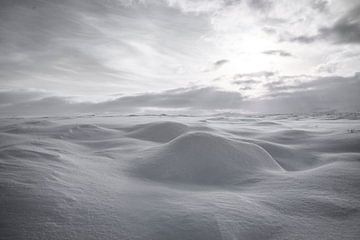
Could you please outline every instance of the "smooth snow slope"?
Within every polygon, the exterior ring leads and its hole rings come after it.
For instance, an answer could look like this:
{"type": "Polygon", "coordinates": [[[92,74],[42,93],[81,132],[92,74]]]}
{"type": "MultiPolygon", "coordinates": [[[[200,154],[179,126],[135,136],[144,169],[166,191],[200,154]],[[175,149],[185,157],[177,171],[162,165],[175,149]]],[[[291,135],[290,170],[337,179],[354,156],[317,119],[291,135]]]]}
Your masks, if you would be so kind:
{"type": "Polygon", "coordinates": [[[238,183],[242,180],[246,181],[252,179],[257,174],[263,174],[267,170],[281,171],[282,169],[274,159],[262,148],[254,144],[243,142],[229,140],[225,138],[211,134],[202,132],[191,132],[180,136],[168,143],[145,152],[140,159],[133,160],[135,166],[132,170],[138,177],[142,177],[160,181],[166,181],[181,182],[193,184],[213,184],[238,183]]]}
{"type": "Polygon", "coordinates": [[[167,239],[360,239],[360,121],[355,117],[348,118],[344,115],[292,115],[246,116],[231,114],[224,114],[206,117],[176,116],[96,116],[27,118],[2,118],[0,124],[0,239],[167,239]]]}

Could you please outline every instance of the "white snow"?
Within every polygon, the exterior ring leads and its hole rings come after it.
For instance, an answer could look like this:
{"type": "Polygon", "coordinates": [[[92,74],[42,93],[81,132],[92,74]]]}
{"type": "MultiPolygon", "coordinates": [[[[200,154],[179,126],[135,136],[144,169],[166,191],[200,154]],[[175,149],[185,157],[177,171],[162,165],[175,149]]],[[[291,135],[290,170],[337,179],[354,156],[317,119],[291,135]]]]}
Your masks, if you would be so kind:
{"type": "Polygon", "coordinates": [[[129,134],[128,132],[127,136],[139,139],[152,141],[159,142],[167,142],[171,140],[188,131],[188,126],[185,125],[180,123],[174,122],[157,122],[153,123],[150,123],[142,125],[137,125],[131,128],[129,134]]]}
{"type": "Polygon", "coordinates": [[[219,184],[233,182],[237,180],[247,180],[257,173],[259,174],[266,170],[276,170],[281,171],[281,167],[277,163],[264,149],[254,144],[238,141],[233,141],[222,137],[207,133],[201,132],[191,132],[180,136],[168,143],[145,152],[140,159],[134,160],[135,166],[133,170],[139,177],[143,177],[160,181],[166,181],[183,182],[197,184],[219,184]]]}
{"type": "Polygon", "coordinates": [[[278,115],[258,116],[227,114],[212,116],[83,116],[74,117],[0,118],[0,239],[152,239],[157,240],[182,239],[358,239],[360,235],[360,119],[335,114],[331,115],[278,115]]]}

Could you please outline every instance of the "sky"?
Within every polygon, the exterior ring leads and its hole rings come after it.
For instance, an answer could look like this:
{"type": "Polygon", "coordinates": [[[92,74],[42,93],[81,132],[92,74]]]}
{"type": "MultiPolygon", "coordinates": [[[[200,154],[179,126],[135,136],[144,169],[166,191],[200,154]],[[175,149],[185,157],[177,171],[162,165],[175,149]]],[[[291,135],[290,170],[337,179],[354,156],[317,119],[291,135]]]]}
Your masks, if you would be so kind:
{"type": "Polygon", "coordinates": [[[327,110],[360,111],[360,2],[352,0],[300,0],[296,1],[276,0],[74,0],[1,0],[0,5],[0,113],[53,113],[52,108],[61,109],[62,113],[73,112],[123,111],[131,112],[158,109],[162,111],[183,110],[231,110],[261,112],[318,111],[327,110]]]}

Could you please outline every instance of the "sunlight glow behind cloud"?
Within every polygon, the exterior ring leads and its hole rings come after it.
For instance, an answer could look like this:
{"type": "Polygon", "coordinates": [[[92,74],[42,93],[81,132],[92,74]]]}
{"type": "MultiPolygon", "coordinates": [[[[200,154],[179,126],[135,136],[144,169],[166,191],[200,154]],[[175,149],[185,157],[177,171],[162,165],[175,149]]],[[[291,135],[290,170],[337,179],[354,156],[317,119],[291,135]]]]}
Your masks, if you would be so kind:
{"type": "Polygon", "coordinates": [[[245,98],[260,98],[271,93],[272,89],[267,87],[285,76],[290,76],[286,80],[288,85],[310,81],[318,77],[333,76],[349,77],[360,71],[360,39],[356,32],[360,19],[357,14],[360,8],[354,1],[306,0],[297,1],[245,0],[241,1],[231,0],[138,0],[62,1],[52,0],[48,1],[38,0],[30,2],[24,0],[14,1],[6,0],[1,3],[0,18],[0,71],[1,89],[33,89],[47,92],[56,96],[73,97],[87,101],[98,101],[111,98],[115,94],[129,95],[140,93],[164,91],[175,88],[212,87],[240,93],[245,98]],[[272,75],[260,75],[266,72],[275,73],[272,75]],[[299,76],[311,76],[308,80],[299,76]]]}

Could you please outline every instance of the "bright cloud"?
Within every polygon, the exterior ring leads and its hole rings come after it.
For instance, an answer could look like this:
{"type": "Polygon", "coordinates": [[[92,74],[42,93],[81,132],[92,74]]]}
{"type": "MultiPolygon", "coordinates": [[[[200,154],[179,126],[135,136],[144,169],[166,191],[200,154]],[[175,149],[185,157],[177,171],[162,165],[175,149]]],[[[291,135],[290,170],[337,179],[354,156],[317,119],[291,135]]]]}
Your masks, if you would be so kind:
{"type": "Polygon", "coordinates": [[[272,93],[274,88],[267,87],[282,78],[289,85],[296,83],[305,83],[321,77],[350,77],[360,71],[359,5],[356,1],[306,0],[297,1],[247,0],[240,1],[234,0],[140,0],[56,1],[14,1],[6,0],[1,2],[0,19],[0,88],[4,91],[20,89],[45,93],[55,96],[77,98],[83,101],[100,101],[113,98],[114,94],[132,95],[141,93],[165,91],[178,88],[211,88],[237,92],[244,98],[259,99],[272,93]]]}

